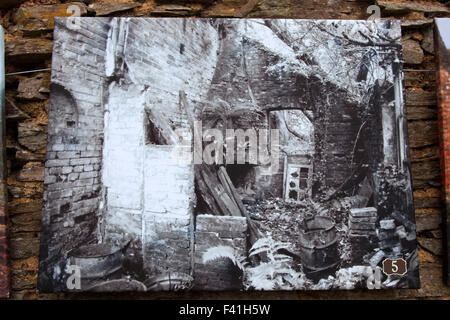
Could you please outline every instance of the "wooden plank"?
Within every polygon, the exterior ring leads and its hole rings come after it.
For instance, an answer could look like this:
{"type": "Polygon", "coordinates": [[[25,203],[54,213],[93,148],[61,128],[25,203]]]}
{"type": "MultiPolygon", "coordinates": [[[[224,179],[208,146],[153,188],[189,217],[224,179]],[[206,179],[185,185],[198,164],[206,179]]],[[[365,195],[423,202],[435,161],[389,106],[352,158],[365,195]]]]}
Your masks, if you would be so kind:
{"type": "Polygon", "coordinates": [[[172,129],[167,121],[157,110],[153,110],[148,108],[145,109],[145,114],[148,118],[146,120],[151,122],[159,130],[160,138],[159,144],[164,144],[173,145],[177,144],[177,135],[172,129]]]}
{"type": "Polygon", "coordinates": [[[218,171],[217,170],[217,175],[220,181],[226,192],[234,203],[235,206],[238,207],[239,211],[238,210],[239,216],[243,216],[241,212],[241,209],[236,202],[236,200],[228,183],[224,175],[222,170],[220,170],[224,167],[220,167],[218,171]]]}
{"type": "Polygon", "coordinates": [[[236,190],[224,166],[221,166],[219,169],[225,179],[226,183],[227,183],[236,202],[241,212],[242,216],[246,217],[247,219],[247,224],[249,229],[250,235],[249,240],[251,245],[264,236],[249,215],[246,210],[239,195],[236,190]]]}
{"type": "Polygon", "coordinates": [[[195,180],[197,184],[197,186],[204,201],[208,206],[211,211],[212,211],[211,214],[220,215],[224,215],[224,214],[217,204],[208,187],[202,177],[200,170],[200,166],[195,165],[195,180]]]}
{"type": "Polygon", "coordinates": [[[219,181],[215,175],[211,172],[210,168],[206,165],[201,165],[204,167],[200,171],[202,176],[204,180],[215,200],[217,204],[225,215],[236,216],[241,216],[240,211],[236,204],[231,200],[230,196],[226,193],[224,188],[219,181]]]}

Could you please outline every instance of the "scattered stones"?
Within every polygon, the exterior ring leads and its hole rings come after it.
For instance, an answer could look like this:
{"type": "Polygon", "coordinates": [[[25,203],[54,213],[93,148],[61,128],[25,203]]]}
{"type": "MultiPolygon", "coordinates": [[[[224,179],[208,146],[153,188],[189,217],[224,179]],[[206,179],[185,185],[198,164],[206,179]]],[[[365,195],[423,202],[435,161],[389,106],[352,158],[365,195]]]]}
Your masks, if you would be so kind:
{"type": "Polygon", "coordinates": [[[14,40],[6,42],[5,47],[6,63],[14,62],[15,63],[22,63],[26,65],[34,63],[38,63],[43,61],[51,57],[52,51],[52,41],[45,39],[29,39],[25,40],[14,40]]]}
{"type": "Polygon", "coordinates": [[[141,6],[141,4],[133,2],[121,2],[117,3],[109,2],[96,2],[94,3],[89,5],[89,10],[91,10],[95,12],[96,16],[105,16],[120,12],[131,10],[133,9],[141,6]]]}
{"type": "Polygon", "coordinates": [[[407,64],[412,64],[416,65],[422,63],[424,58],[424,54],[422,49],[417,41],[411,40],[406,40],[404,41],[403,42],[403,55],[404,63],[407,64]]]}
{"type": "Polygon", "coordinates": [[[44,100],[48,99],[48,94],[50,90],[50,73],[41,73],[31,78],[24,78],[19,82],[17,99],[24,100],[44,100]]]}
{"type": "Polygon", "coordinates": [[[390,230],[395,229],[396,225],[395,224],[395,220],[393,219],[388,219],[386,220],[381,220],[380,223],[380,228],[386,230],[390,230]]]}
{"type": "Polygon", "coordinates": [[[18,143],[32,151],[36,151],[42,149],[46,147],[47,137],[46,133],[41,127],[36,125],[32,123],[19,123],[18,130],[18,143]]]}
{"type": "Polygon", "coordinates": [[[395,233],[400,239],[404,239],[407,238],[407,232],[405,227],[404,226],[400,226],[396,228],[395,233]]]}
{"type": "Polygon", "coordinates": [[[74,15],[74,6],[78,7],[80,16],[83,16],[87,14],[87,10],[86,5],[80,2],[70,2],[70,3],[54,5],[41,5],[29,7],[20,7],[17,11],[14,17],[14,21],[18,26],[20,30],[24,32],[25,35],[37,35],[41,32],[46,31],[50,31],[54,29],[54,17],[66,17],[74,15]]]}
{"type": "Polygon", "coordinates": [[[374,267],[378,265],[382,260],[384,258],[386,254],[383,250],[380,250],[374,254],[370,259],[369,262],[372,267],[374,267]]]}

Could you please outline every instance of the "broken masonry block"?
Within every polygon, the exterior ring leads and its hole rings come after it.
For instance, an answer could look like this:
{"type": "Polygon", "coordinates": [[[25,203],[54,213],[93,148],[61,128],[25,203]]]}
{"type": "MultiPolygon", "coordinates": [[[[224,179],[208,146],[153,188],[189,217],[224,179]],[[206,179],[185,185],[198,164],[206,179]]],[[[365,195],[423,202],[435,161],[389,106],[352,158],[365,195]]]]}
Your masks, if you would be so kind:
{"type": "Polygon", "coordinates": [[[380,228],[386,230],[391,230],[396,228],[395,220],[393,219],[385,219],[380,221],[380,228]]]}
{"type": "Polygon", "coordinates": [[[403,239],[407,237],[407,232],[404,226],[402,226],[404,225],[397,227],[395,231],[395,232],[401,240],[402,239],[403,239]]]}
{"type": "Polygon", "coordinates": [[[400,224],[404,226],[405,226],[406,229],[412,231],[410,230],[415,230],[415,224],[411,221],[410,221],[408,217],[407,217],[400,212],[399,211],[395,211],[392,213],[392,217],[400,224]]]}
{"type": "Polygon", "coordinates": [[[349,228],[352,230],[375,230],[376,228],[376,224],[373,222],[355,222],[350,220],[349,223],[349,228]]]}
{"type": "Polygon", "coordinates": [[[353,239],[357,240],[357,238],[364,238],[375,237],[377,236],[376,231],[368,230],[350,230],[349,235],[350,238],[355,238],[353,239]]]}
{"type": "Polygon", "coordinates": [[[378,235],[379,240],[384,240],[393,238],[397,236],[394,230],[383,230],[379,232],[378,235]]]}
{"type": "Polygon", "coordinates": [[[356,222],[373,223],[375,223],[377,221],[377,217],[376,216],[370,217],[355,217],[349,216],[349,221],[356,222]]]}
{"type": "Polygon", "coordinates": [[[356,208],[350,209],[350,217],[377,217],[377,209],[373,207],[367,207],[365,208],[356,208]]]}
{"type": "Polygon", "coordinates": [[[377,266],[382,260],[386,255],[386,253],[382,250],[380,250],[374,254],[369,260],[370,265],[373,267],[377,266]]]}

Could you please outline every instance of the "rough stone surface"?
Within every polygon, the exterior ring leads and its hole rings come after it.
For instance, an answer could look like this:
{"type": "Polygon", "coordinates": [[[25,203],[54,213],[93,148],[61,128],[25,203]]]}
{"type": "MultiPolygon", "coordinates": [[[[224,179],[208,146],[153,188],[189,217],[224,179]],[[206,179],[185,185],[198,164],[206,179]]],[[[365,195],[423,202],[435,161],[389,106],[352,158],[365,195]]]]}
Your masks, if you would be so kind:
{"type": "Polygon", "coordinates": [[[417,90],[407,90],[405,93],[406,105],[409,106],[435,106],[436,104],[436,93],[431,91],[417,90]]]}
{"type": "Polygon", "coordinates": [[[36,151],[42,149],[46,147],[46,133],[44,129],[40,126],[32,123],[20,123],[18,129],[18,143],[32,151],[36,151]]]}
{"type": "Polygon", "coordinates": [[[45,39],[29,39],[27,40],[18,40],[6,41],[5,48],[6,60],[10,62],[23,63],[26,65],[28,64],[37,63],[41,62],[51,57],[52,49],[52,41],[45,39]]]}
{"type": "Polygon", "coordinates": [[[44,167],[42,166],[32,166],[30,167],[25,167],[19,172],[17,180],[21,181],[28,182],[40,181],[44,181],[44,167]]]}
{"type": "Polygon", "coordinates": [[[5,103],[5,113],[6,119],[11,120],[18,120],[16,121],[24,120],[29,118],[29,116],[25,114],[22,110],[19,109],[14,101],[8,98],[6,98],[5,103]]]}
{"type": "Polygon", "coordinates": [[[164,5],[158,6],[153,9],[151,13],[154,16],[183,16],[190,15],[195,12],[198,11],[186,6],[167,4],[169,5],[164,5]]]}
{"type": "Polygon", "coordinates": [[[419,237],[417,240],[418,242],[422,247],[436,255],[442,255],[443,253],[442,239],[435,239],[425,238],[419,237]]]}
{"type": "Polygon", "coordinates": [[[25,35],[35,35],[40,33],[40,32],[53,30],[54,26],[54,17],[65,17],[72,16],[78,10],[79,15],[83,16],[87,14],[86,4],[79,2],[70,2],[70,3],[55,5],[45,5],[29,7],[20,7],[16,12],[14,16],[14,22],[18,25],[20,30],[24,32],[25,35]]]}
{"type": "Polygon", "coordinates": [[[46,147],[46,131],[40,126],[33,123],[20,123],[18,129],[18,143],[32,151],[36,151],[42,149],[46,147]]]}
{"type": "Polygon", "coordinates": [[[408,132],[411,137],[413,142],[409,145],[412,147],[424,147],[433,145],[438,142],[437,120],[428,120],[424,121],[410,121],[408,124],[408,132]]]}
{"type": "Polygon", "coordinates": [[[391,14],[410,12],[415,11],[415,12],[438,13],[450,13],[450,10],[443,4],[435,2],[425,4],[423,3],[416,3],[412,1],[380,1],[376,0],[376,4],[383,8],[386,13],[391,14]]]}
{"type": "Polygon", "coordinates": [[[422,49],[417,41],[411,40],[405,40],[407,41],[403,41],[403,55],[404,63],[407,64],[411,64],[415,65],[420,64],[422,63],[424,58],[424,54],[422,49]]]}
{"type": "Polygon", "coordinates": [[[48,98],[48,94],[50,90],[50,77],[48,73],[44,74],[39,74],[32,78],[26,78],[22,79],[19,83],[18,89],[18,93],[15,99],[22,100],[45,100],[48,98]]]}
{"type": "Polygon", "coordinates": [[[430,27],[426,29],[424,33],[424,37],[421,43],[421,47],[427,52],[431,54],[435,53],[434,52],[434,36],[433,29],[434,28],[430,27]]]}
{"type": "Polygon", "coordinates": [[[89,9],[95,12],[96,16],[105,16],[113,14],[119,12],[121,12],[133,9],[142,6],[138,3],[132,2],[121,2],[117,3],[107,2],[95,2],[89,5],[89,9]]]}
{"type": "Polygon", "coordinates": [[[413,20],[403,20],[401,24],[402,28],[404,30],[412,28],[418,28],[430,25],[433,23],[433,19],[417,19],[413,20]]]}

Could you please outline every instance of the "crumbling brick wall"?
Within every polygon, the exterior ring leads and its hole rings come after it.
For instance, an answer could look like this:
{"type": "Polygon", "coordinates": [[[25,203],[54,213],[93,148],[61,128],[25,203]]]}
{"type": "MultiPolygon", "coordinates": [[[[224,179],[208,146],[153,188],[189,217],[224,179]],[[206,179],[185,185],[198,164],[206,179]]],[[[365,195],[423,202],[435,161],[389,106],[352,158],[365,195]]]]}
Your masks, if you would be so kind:
{"type": "MultiPolygon", "coordinates": [[[[106,45],[108,25],[101,21],[95,21],[84,29],[73,32],[64,21],[59,20],[56,24],[59,32],[55,34],[54,44],[52,82],[53,89],[50,110],[50,118],[48,129],[48,139],[45,170],[43,216],[44,225],[49,227],[45,234],[50,237],[41,241],[41,265],[49,277],[59,277],[57,268],[63,268],[65,253],[78,246],[95,240],[99,205],[101,200],[101,184],[100,175],[103,138],[103,116],[102,95],[105,76],[102,51],[106,45]],[[50,264],[54,265],[53,270],[50,264]]],[[[43,279],[41,284],[43,284],[49,279],[43,279]]]]}
{"type": "Polygon", "coordinates": [[[200,215],[196,216],[195,235],[194,272],[194,285],[205,290],[222,290],[241,289],[238,287],[231,287],[235,284],[231,278],[224,278],[227,277],[238,276],[239,272],[238,268],[230,258],[226,256],[227,251],[223,247],[228,247],[233,249],[234,255],[237,261],[246,256],[247,248],[247,223],[245,217],[200,215]],[[223,256],[218,255],[218,258],[210,261],[204,261],[204,256],[207,251],[216,247],[220,247],[217,253],[223,253],[223,256]]]}
{"type": "Polygon", "coordinates": [[[106,211],[101,223],[104,242],[123,243],[132,239],[127,262],[135,265],[138,270],[144,270],[147,277],[163,275],[172,272],[191,274],[193,211],[195,203],[193,166],[177,162],[174,146],[165,145],[160,141],[150,141],[146,136],[146,130],[149,125],[147,110],[167,120],[171,129],[188,127],[186,112],[180,104],[179,90],[185,91],[191,113],[198,101],[205,99],[217,58],[217,32],[208,21],[177,20],[177,26],[163,21],[143,19],[125,21],[119,25],[126,37],[115,49],[113,55],[127,66],[126,70],[118,69],[107,88],[105,110],[105,134],[103,180],[106,197],[106,211]],[[203,60],[203,64],[193,65],[188,63],[194,57],[203,60]],[[171,78],[171,84],[160,80],[164,69],[164,79],[171,78]],[[114,79],[121,75],[120,80],[114,79]]]}

